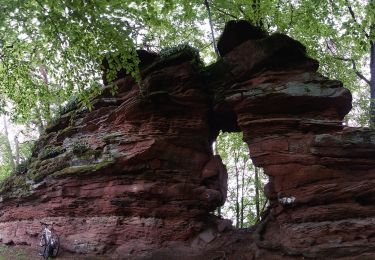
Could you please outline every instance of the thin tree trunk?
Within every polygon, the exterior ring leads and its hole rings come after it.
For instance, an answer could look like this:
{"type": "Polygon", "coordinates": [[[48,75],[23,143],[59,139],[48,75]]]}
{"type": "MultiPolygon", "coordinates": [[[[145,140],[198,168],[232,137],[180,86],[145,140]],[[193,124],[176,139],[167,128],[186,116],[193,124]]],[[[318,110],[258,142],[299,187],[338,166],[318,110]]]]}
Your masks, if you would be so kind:
{"type": "Polygon", "coordinates": [[[371,100],[370,107],[370,114],[371,118],[370,123],[371,126],[375,127],[375,42],[373,41],[371,41],[370,58],[370,74],[371,78],[370,79],[370,96],[371,100]]]}
{"type": "Polygon", "coordinates": [[[238,162],[238,158],[236,158],[235,161],[236,179],[236,228],[239,228],[240,213],[239,204],[239,177],[238,162]]]}
{"type": "Polygon", "coordinates": [[[41,135],[43,133],[44,129],[44,125],[41,113],[40,114],[40,110],[38,106],[37,105],[35,109],[36,109],[37,122],[38,120],[37,124],[39,135],[41,135]]]}
{"type": "Polygon", "coordinates": [[[213,24],[212,19],[210,8],[208,0],[205,0],[204,3],[206,7],[208,13],[208,17],[210,26],[211,32],[212,41],[214,50],[218,57],[220,56],[216,43],[216,42],[214,34],[213,24]]]}
{"type": "MultiPolygon", "coordinates": [[[[49,86],[49,82],[48,77],[47,70],[45,66],[46,65],[39,65],[39,70],[43,78],[43,82],[45,83],[46,90],[49,95],[50,93],[49,86]]],[[[43,102],[44,106],[45,113],[45,117],[47,120],[48,123],[51,120],[52,116],[51,112],[50,103],[48,102],[43,102]]]]}
{"type": "Polygon", "coordinates": [[[217,145],[217,141],[214,141],[212,145],[213,155],[218,155],[219,153],[217,145]]]}
{"type": "MultiPolygon", "coordinates": [[[[217,141],[216,141],[214,142],[213,143],[213,155],[219,155],[218,147],[217,145],[217,141]]],[[[221,207],[220,205],[217,209],[218,217],[222,218],[220,217],[222,217],[221,212],[221,207]]]]}
{"type": "Polygon", "coordinates": [[[46,67],[43,65],[39,65],[39,69],[41,74],[43,78],[44,83],[47,85],[49,84],[47,73],[46,67]]]}
{"type": "Polygon", "coordinates": [[[259,189],[259,176],[258,169],[259,168],[255,167],[255,196],[256,212],[256,216],[258,220],[260,217],[260,206],[259,189]]]}
{"type": "Polygon", "coordinates": [[[5,136],[5,140],[6,144],[5,144],[9,158],[9,163],[11,167],[13,172],[15,171],[16,166],[14,161],[13,154],[9,137],[7,122],[5,115],[3,115],[4,132],[5,136]]]}
{"type": "Polygon", "coordinates": [[[243,228],[244,218],[244,191],[245,181],[245,177],[246,161],[244,157],[243,159],[243,165],[242,172],[241,189],[241,228],[243,228]]]}
{"type": "Polygon", "coordinates": [[[15,167],[17,168],[19,164],[20,160],[19,144],[18,138],[17,134],[14,138],[15,152],[15,167]]]}

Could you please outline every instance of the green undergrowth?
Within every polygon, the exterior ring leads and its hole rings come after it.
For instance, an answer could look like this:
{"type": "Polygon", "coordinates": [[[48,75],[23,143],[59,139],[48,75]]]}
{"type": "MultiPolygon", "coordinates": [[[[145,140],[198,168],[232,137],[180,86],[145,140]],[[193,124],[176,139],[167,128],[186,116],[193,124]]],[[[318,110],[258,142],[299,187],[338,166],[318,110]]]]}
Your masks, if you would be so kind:
{"type": "Polygon", "coordinates": [[[85,153],[90,150],[89,145],[87,143],[81,142],[77,142],[79,143],[74,143],[73,146],[73,150],[72,150],[74,154],[79,155],[81,155],[85,153]]]}
{"type": "MultiPolygon", "coordinates": [[[[30,191],[29,186],[26,181],[26,179],[27,179],[25,175],[10,175],[0,183],[0,194],[6,194],[6,197],[20,197],[27,196],[31,194],[30,191]]],[[[4,197],[0,197],[1,200],[4,197]]]]}
{"type": "Polygon", "coordinates": [[[35,258],[31,258],[24,250],[17,248],[13,247],[15,246],[10,246],[0,245],[0,260],[11,260],[9,259],[16,260],[22,260],[37,259],[35,258]]]}
{"type": "Polygon", "coordinates": [[[152,72],[166,67],[176,65],[182,63],[180,62],[189,61],[195,68],[203,68],[204,64],[200,58],[199,51],[195,48],[187,44],[181,44],[176,46],[163,49],[160,53],[160,58],[146,68],[141,73],[142,78],[144,78],[152,72]]]}

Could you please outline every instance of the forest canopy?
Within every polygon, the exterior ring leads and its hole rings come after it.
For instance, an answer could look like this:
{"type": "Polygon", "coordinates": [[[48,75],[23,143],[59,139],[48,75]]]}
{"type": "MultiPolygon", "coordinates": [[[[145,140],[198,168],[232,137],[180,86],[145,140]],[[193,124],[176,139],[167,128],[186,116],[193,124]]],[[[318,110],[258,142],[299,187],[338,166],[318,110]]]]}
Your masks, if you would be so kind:
{"type": "Polygon", "coordinates": [[[138,48],[159,51],[163,48],[183,43],[187,43],[199,49],[203,58],[209,62],[216,59],[209,28],[211,23],[216,40],[226,21],[234,19],[246,19],[268,31],[285,33],[306,45],[310,55],[320,61],[322,73],[329,77],[343,81],[345,86],[355,92],[354,111],[355,124],[365,125],[369,123],[370,86],[374,84],[374,77],[369,63],[375,58],[374,37],[375,0],[357,0],[321,1],[301,0],[287,1],[283,0],[187,1],[134,1],[64,0],[60,1],[46,0],[14,1],[4,0],[1,4],[0,27],[0,86],[2,111],[11,114],[13,121],[26,124],[32,123],[42,129],[48,120],[60,111],[63,104],[76,95],[88,105],[91,95],[99,90],[101,60],[107,55],[116,69],[122,66],[135,76],[137,75],[137,57],[134,50],[138,48]]]}

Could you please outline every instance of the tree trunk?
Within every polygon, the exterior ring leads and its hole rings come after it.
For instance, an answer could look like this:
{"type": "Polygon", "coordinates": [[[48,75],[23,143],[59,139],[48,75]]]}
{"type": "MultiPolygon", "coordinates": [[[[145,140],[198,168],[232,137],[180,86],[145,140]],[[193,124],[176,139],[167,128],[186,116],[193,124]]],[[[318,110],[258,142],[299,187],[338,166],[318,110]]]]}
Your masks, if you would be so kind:
{"type": "Polygon", "coordinates": [[[370,77],[371,75],[370,82],[370,96],[371,100],[370,107],[370,117],[371,115],[370,124],[371,126],[375,127],[375,42],[373,41],[371,41],[370,56],[370,77]]]}
{"type": "Polygon", "coordinates": [[[48,76],[47,74],[47,70],[45,66],[43,65],[39,65],[39,69],[41,74],[43,78],[44,83],[47,85],[49,84],[48,76]]]}
{"type": "Polygon", "coordinates": [[[208,13],[208,17],[210,26],[211,32],[212,41],[214,50],[218,57],[220,56],[216,43],[215,36],[214,37],[214,32],[212,18],[210,8],[208,1],[209,0],[205,0],[204,3],[206,7],[208,13]]]}
{"type": "Polygon", "coordinates": [[[236,228],[239,228],[240,220],[239,222],[240,218],[239,200],[239,171],[237,166],[238,164],[238,160],[235,160],[236,178],[236,228]]]}
{"type": "Polygon", "coordinates": [[[20,160],[19,144],[18,138],[17,134],[14,138],[15,152],[15,167],[17,168],[19,164],[20,160]]]}
{"type": "Polygon", "coordinates": [[[241,188],[241,222],[240,227],[242,228],[244,227],[243,222],[244,224],[244,191],[245,181],[245,177],[246,161],[244,157],[243,159],[242,171],[241,188]]]}
{"type": "MultiPolygon", "coordinates": [[[[213,155],[219,155],[218,147],[217,142],[216,140],[215,143],[214,141],[212,145],[213,147],[213,155]]],[[[221,218],[222,216],[221,211],[221,207],[220,205],[217,209],[218,218],[219,217],[221,218]]]]}
{"type": "Polygon", "coordinates": [[[259,189],[259,176],[258,169],[259,168],[255,167],[255,196],[256,212],[256,216],[259,221],[260,215],[260,206],[259,189]]]}
{"type": "Polygon", "coordinates": [[[5,144],[9,159],[9,163],[13,172],[15,171],[16,166],[14,161],[13,154],[9,137],[8,130],[7,121],[5,115],[3,117],[4,130],[5,138],[5,144]]]}
{"type": "Polygon", "coordinates": [[[41,113],[40,114],[40,110],[38,106],[37,105],[35,109],[37,118],[37,124],[39,135],[43,135],[42,134],[44,131],[44,125],[41,113]]]}
{"type": "MultiPolygon", "coordinates": [[[[50,96],[49,83],[46,65],[39,65],[39,70],[42,76],[43,80],[43,82],[45,83],[46,91],[50,96]]],[[[47,122],[51,122],[50,121],[52,117],[51,111],[50,102],[44,101],[42,101],[44,110],[44,115],[47,122]]]]}

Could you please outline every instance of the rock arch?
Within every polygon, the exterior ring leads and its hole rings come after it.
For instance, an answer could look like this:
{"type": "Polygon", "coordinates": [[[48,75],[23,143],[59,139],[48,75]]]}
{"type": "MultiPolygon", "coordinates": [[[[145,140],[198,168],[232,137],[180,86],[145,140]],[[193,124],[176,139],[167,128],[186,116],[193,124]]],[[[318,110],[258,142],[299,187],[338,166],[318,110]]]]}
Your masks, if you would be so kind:
{"type": "Polygon", "coordinates": [[[243,132],[255,165],[263,167],[271,179],[266,189],[271,204],[266,220],[258,225],[252,235],[250,256],[264,259],[273,255],[288,257],[331,257],[374,255],[375,214],[374,195],[375,133],[369,129],[345,127],[341,121],[351,108],[351,94],[339,81],[330,80],[317,73],[318,63],[305,55],[301,44],[284,35],[275,34],[265,38],[247,41],[234,49],[216,63],[206,68],[201,66],[196,51],[190,48],[183,48],[159,58],[142,71],[144,93],[139,91],[139,85],[129,77],[116,80],[120,92],[114,97],[107,90],[93,100],[94,110],[72,109],[61,116],[39,140],[26,172],[14,176],[0,187],[0,239],[3,243],[34,244],[41,220],[55,222],[65,249],[80,253],[109,253],[113,255],[134,256],[152,252],[158,248],[172,246],[174,242],[188,240],[206,228],[216,224],[209,212],[225,201],[225,169],[218,157],[213,157],[210,144],[220,129],[243,132]]]}

